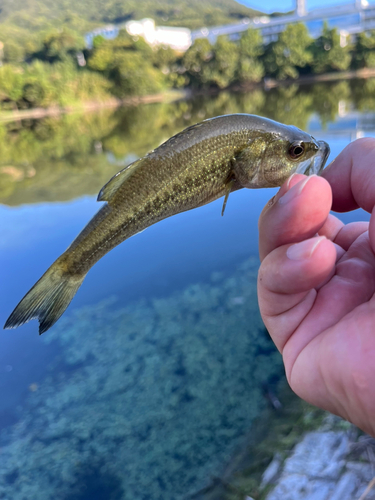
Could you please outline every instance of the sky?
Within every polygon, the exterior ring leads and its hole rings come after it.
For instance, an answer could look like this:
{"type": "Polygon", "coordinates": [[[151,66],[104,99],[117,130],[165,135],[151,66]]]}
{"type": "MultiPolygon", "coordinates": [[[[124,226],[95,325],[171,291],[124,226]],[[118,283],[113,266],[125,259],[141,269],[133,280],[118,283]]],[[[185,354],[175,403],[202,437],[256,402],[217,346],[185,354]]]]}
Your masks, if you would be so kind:
{"type": "MultiPolygon", "coordinates": [[[[263,0],[236,0],[243,4],[258,10],[269,13],[276,10],[279,11],[289,11],[294,9],[295,4],[295,0],[267,0],[266,2],[263,0]]],[[[351,3],[350,0],[306,0],[306,4],[308,10],[321,7],[327,7],[333,5],[338,5],[346,3],[351,3]]],[[[370,0],[369,3],[371,4],[375,3],[375,0],[370,0]]]]}

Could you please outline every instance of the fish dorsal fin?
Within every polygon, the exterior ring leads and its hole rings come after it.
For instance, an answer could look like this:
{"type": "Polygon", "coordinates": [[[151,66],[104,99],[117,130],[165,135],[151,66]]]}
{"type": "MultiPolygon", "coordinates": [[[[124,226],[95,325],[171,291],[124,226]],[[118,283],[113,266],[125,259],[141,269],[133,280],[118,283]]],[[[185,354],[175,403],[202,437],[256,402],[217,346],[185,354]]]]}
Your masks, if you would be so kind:
{"type": "Polygon", "coordinates": [[[105,201],[109,202],[119,188],[134,171],[139,165],[142,159],[139,159],[129,165],[114,175],[101,189],[97,197],[97,201],[105,201]]]}

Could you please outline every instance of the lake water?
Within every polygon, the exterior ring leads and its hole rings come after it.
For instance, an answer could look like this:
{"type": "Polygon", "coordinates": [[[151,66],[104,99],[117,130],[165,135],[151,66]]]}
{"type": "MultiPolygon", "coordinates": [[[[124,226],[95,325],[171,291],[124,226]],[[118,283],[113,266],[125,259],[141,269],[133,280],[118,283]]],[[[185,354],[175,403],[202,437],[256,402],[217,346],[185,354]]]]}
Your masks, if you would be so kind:
{"type": "MultiPolygon", "coordinates": [[[[0,367],[0,499],[13,500],[35,499],[112,500],[196,498],[227,466],[268,404],[263,388],[273,386],[284,377],[282,363],[261,322],[256,300],[257,246],[257,221],[262,208],[276,190],[243,190],[230,195],[225,216],[221,217],[222,200],[161,222],[114,249],[92,269],[63,318],[40,338],[35,320],[14,331],[1,332],[0,367]]],[[[375,82],[370,80],[365,82],[345,82],[307,87],[290,86],[266,92],[259,90],[246,94],[227,94],[168,104],[162,104],[0,125],[0,325],[4,323],[15,305],[97,211],[96,195],[104,183],[118,170],[185,127],[212,116],[237,112],[256,113],[303,128],[331,145],[331,160],[354,138],[375,134],[375,82]]],[[[340,215],[345,222],[370,218],[363,211],[340,215]]]]}

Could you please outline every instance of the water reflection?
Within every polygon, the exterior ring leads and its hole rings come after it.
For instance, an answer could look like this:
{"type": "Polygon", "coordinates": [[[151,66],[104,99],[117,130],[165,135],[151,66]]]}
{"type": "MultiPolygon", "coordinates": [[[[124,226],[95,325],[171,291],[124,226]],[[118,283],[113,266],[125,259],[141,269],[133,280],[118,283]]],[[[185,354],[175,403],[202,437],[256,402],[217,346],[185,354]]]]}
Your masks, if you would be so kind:
{"type": "MultiPolygon", "coordinates": [[[[220,215],[221,201],[161,222],[112,251],[94,267],[65,317],[41,339],[33,322],[14,332],[3,332],[0,356],[0,498],[63,498],[76,500],[151,499],[176,500],[206,489],[232,459],[234,451],[252,432],[252,423],[265,410],[264,384],[273,387],[284,376],[281,362],[260,321],[256,298],[256,261],[257,243],[257,217],[273,190],[240,191],[231,196],[224,219],[220,215]]],[[[202,119],[221,114],[239,112],[256,113],[312,130],[318,139],[328,140],[334,157],[353,137],[375,131],[375,104],[372,97],[373,81],[318,85],[311,88],[293,86],[241,95],[228,93],[171,104],[160,104],[7,125],[0,128],[0,193],[2,230],[1,253],[0,320],[4,322],[12,307],[63,250],[98,207],[92,196],[121,166],[152,149],[179,130],[202,119]]],[[[359,216],[351,213],[346,220],[359,216]]]]}
{"type": "MultiPolygon", "coordinates": [[[[318,117],[320,129],[335,121],[337,130],[349,124],[347,117],[354,108],[362,113],[367,112],[365,128],[373,128],[375,124],[374,80],[316,84],[312,87],[300,87],[293,85],[272,89],[267,92],[260,90],[245,94],[224,93],[208,98],[202,97],[189,101],[165,104],[155,104],[116,110],[103,110],[99,113],[72,115],[0,125],[0,203],[15,205],[45,201],[62,201],[76,198],[85,194],[96,194],[104,183],[120,168],[154,148],[175,133],[192,124],[207,118],[221,114],[243,112],[263,115],[284,123],[292,124],[307,130],[312,119],[318,117]]],[[[360,132],[359,114],[353,117],[349,132],[352,137],[360,132]]]]}

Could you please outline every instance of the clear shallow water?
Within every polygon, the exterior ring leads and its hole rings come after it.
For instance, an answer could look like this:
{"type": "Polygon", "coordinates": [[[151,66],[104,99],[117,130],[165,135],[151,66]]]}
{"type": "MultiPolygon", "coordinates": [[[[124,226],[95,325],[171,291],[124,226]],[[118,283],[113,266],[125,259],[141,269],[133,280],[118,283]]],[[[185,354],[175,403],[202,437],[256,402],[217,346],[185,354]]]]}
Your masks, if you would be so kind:
{"type": "MultiPolygon", "coordinates": [[[[222,201],[165,220],[121,245],[102,259],[90,272],[64,318],[43,337],[38,337],[36,322],[2,334],[0,357],[0,498],[16,500],[25,498],[122,499],[179,499],[197,491],[222,470],[267,403],[262,394],[262,384],[275,381],[283,376],[282,364],[259,319],[255,288],[257,261],[257,218],[274,190],[245,190],[231,194],[224,218],[220,216],[222,201]]],[[[129,155],[141,155],[177,131],[208,116],[238,111],[267,113],[265,102],[277,102],[279,108],[267,116],[301,126],[312,130],[316,138],[328,141],[334,158],[355,135],[371,135],[375,130],[371,113],[356,113],[347,90],[343,97],[337,90],[336,112],[345,98],[348,112],[321,127],[322,117],[300,103],[312,93],[334,95],[335,89],[315,88],[304,94],[276,95],[219,96],[208,101],[153,106],[90,117],[67,117],[57,122],[25,124],[25,129],[9,130],[0,171],[0,216],[2,235],[0,242],[0,322],[4,323],[15,304],[70,242],[99,207],[93,195],[118,168],[113,157],[120,163],[129,155]]],[[[359,211],[339,216],[346,222],[369,217],[359,211]]]]}

